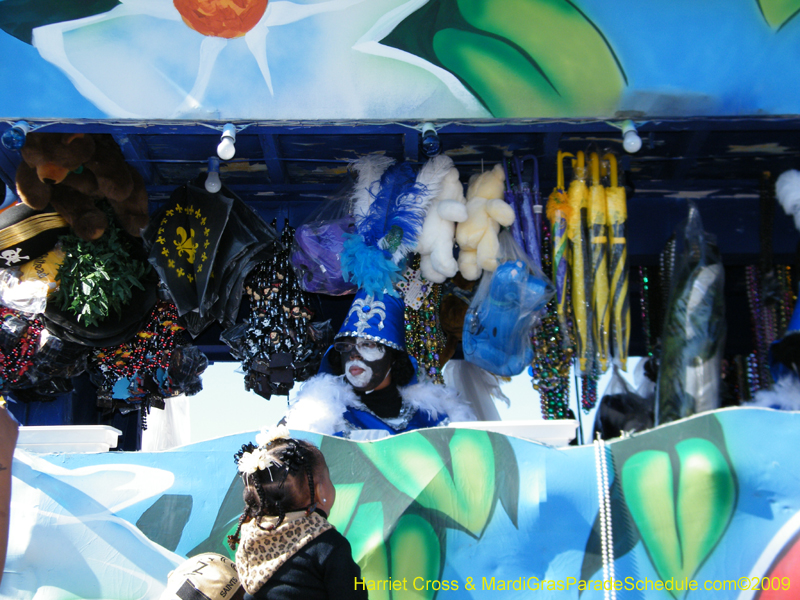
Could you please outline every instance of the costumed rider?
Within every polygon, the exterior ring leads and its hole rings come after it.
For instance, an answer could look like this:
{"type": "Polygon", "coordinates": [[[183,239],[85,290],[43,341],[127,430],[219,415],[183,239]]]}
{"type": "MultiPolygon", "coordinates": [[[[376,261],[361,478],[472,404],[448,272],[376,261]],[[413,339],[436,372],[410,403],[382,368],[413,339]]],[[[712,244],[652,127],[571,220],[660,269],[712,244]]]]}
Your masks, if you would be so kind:
{"type": "Polygon", "coordinates": [[[368,192],[366,203],[355,207],[356,231],[345,243],[341,258],[343,272],[350,274],[359,287],[344,323],[323,360],[319,374],[305,382],[296,395],[284,420],[289,428],[355,439],[377,439],[398,433],[460,421],[475,420],[475,414],[452,387],[417,380],[415,360],[405,351],[404,301],[394,285],[401,282],[405,257],[414,247],[424,214],[441,181],[439,170],[423,167],[416,179],[408,164],[394,165],[365,161],[355,166],[359,173],[358,187],[368,192]],[[411,209],[422,212],[416,220],[408,216],[411,209]]]}

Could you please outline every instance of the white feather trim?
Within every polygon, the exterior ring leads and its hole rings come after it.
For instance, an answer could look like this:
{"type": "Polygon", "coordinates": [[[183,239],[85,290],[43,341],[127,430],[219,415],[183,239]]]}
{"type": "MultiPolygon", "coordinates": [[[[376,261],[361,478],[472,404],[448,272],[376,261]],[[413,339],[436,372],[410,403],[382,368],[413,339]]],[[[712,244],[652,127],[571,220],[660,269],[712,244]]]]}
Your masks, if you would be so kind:
{"type": "Polygon", "coordinates": [[[453,388],[446,386],[423,382],[399,389],[404,400],[417,409],[425,411],[435,418],[445,413],[451,422],[476,420],[476,416],[468,405],[460,399],[458,392],[453,388]]]}
{"type": "Polygon", "coordinates": [[[385,171],[396,162],[393,158],[376,154],[365,156],[352,163],[352,167],[358,174],[356,184],[352,193],[353,215],[358,226],[361,221],[368,214],[373,201],[379,189],[380,179],[385,171]]]}
{"type": "Polygon", "coordinates": [[[787,214],[793,217],[797,228],[800,229],[800,171],[792,169],[784,172],[777,179],[775,185],[776,197],[787,214]]]}
{"type": "Polygon", "coordinates": [[[350,385],[343,378],[329,374],[319,374],[306,381],[298,391],[297,395],[286,416],[286,425],[291,429],[315,432],[330,435],[343,431],[348,427],[343,415],[349,406],[360,404],[358,398],[350,385]]]}
{"type": "Polygon", "coordinates": [[[800,381],[793,375],[781,377],[769,390],[761,390],[756,393],[753,401],[744,405],[748,406],[757,406],[796,411],[800,410],[800,381]]]}
{"type": "MultiPolygon", "coordinates": [[[[365,410],[365,405],[360,401],[350,385],[341,377],[328,374],[321,374],[313,377],[304,383],[299,390],[286,416],[286,426],[294,430],[308,431],[330,435],[348,430],[350,426],[344,418],[344,414],[349,406],[365,410]]],[[[458,392],[452,388],[425,382],[398,389],[404,401],[416,409],[426,411],[433,419],[445,413],[451,421],[477,420],[474,413],[459,397],[458,392]]]]}

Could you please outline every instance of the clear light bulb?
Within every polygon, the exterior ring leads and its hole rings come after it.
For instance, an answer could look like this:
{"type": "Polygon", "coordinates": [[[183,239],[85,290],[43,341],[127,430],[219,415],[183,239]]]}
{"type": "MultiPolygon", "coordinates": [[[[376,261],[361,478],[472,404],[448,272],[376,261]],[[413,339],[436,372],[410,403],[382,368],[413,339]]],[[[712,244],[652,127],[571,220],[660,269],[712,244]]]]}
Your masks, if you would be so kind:
{"type": "Polygon", "coordinates": [[[629,120],[624,122],[622,126],[623,140],[623,148],[629,153],[636,153],[642,148],[642,141],[632,121],[629,120]]]}
{"type": "Polygon", "coordinates": [[[19,151],[24,146],[26,134],[30,131],[30,127],[28,123],[24,121],[19,121],[13,125],[11,129],[5,131],[2,135],[1,139],[3,146],[9,150],[19,151]]]}
{"type": "Polygon", "coordinates": [[[219,159],[215,157],[210,157],[208,160],[208,174],[205,183],[205,189],[210,193],[216,193],[220,191],[222,184],[219,175],[219,159]]]}
{"type": "Polygon", "coordinates": [[[225,160],[229,160],[233,158],[235,153],[236,127],[232,124],[228,123],[223,128],[221,140],[217,148],[217,153],[220,159],[225,160]]]}
{"type": "Polygon", "coordinates": [[[423,124],[421,144],[423,152],[426,156],[431,157],[438,155],[441,149],[441,144],[436,130],[433,124],[429,122],[423,124]]]}

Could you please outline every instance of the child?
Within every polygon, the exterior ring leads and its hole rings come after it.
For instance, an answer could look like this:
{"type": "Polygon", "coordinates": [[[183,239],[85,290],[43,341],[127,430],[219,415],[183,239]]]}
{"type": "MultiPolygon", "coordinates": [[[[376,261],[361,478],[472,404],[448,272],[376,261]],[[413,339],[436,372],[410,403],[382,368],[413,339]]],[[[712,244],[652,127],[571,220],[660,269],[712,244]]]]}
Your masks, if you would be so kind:
{"type": "Polygon", "coordinates": [[[338,599],[366,599],[368,595],[361,580],[360,569],[353,559],[350,544],[326,519],[335,499],[335,492],[324,457],[318,448],[308,442],[291,438],[287,427],[279,426],[271,433],[265,431],[255,438],[259,445],[245,444],[235,456],[245,487],[244,493],[245,509],[236,532],[227,539],[232,549],[239,545],[236,555],[236,565],[246,592],[245,599],[338,599]]]}

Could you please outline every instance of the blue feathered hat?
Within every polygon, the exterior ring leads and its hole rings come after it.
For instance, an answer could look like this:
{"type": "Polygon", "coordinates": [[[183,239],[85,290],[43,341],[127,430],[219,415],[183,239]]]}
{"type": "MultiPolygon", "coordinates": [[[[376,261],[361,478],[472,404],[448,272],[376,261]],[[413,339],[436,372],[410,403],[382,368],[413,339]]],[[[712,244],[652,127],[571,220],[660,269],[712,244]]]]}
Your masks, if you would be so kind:
{"type": "Polygon", "coordinates": [[[405,351],[404,312],[404,303],[402,299],[386,294],[379,301],[362,289],[357,292],[347,316],[340,330],[336,335],[335,339],[350,336],[363,338],[378,342],[396,350],[405,351]]]}

